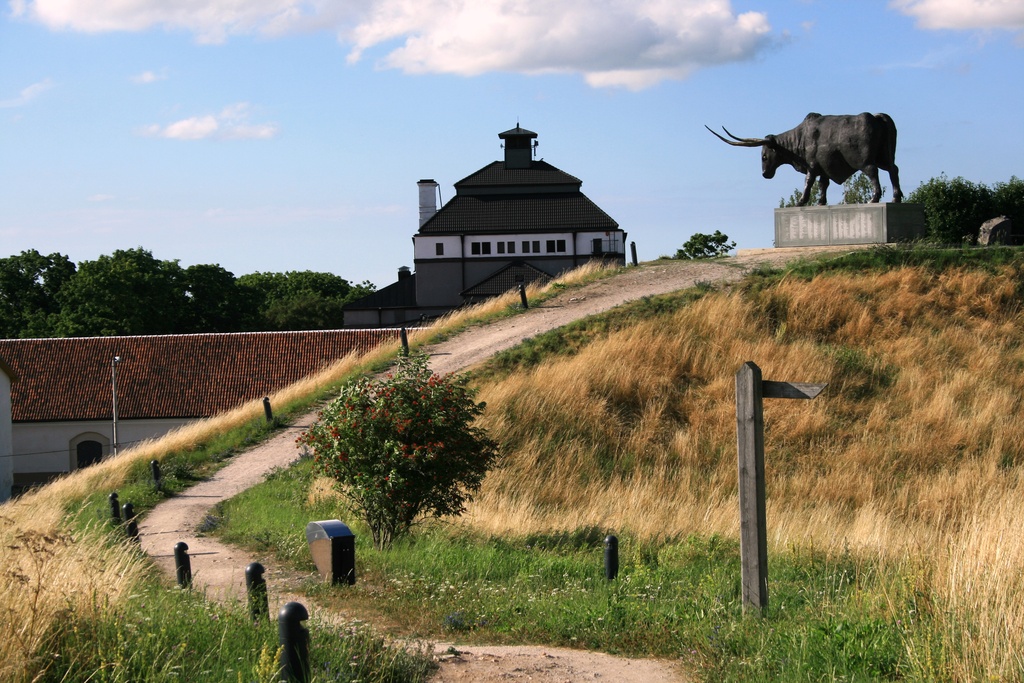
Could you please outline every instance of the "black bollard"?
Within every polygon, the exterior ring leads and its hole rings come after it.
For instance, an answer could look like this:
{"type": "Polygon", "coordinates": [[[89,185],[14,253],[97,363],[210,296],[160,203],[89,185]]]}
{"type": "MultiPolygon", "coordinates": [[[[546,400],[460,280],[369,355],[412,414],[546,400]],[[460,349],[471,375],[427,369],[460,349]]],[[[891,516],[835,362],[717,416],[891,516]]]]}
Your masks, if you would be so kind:
{"type": "Polygon", "coordinates": [[[638,264],[636,245],[635,241],[630,242],[632,266],[637,266],[638,264]]]}
{"type": "Polygon", "coordinates": [[[263,576],[265,570],[261,563],[253,562],[248,565],[245,570],[245,577],[249,611],[253,622],[269,618],[269,608],[266,582],[263,576]]]}
{"type": "Polygon", "coordinates": [[[123,517],[126,523],[125,528],[127,536],[134,540],[138,540],[138,526],[135,520],[136,516],[132,502],[127,502],[122,507],[123,517]]]}
{"type": "Polygon", "coordinates": [[[162,486],[162,478],[160,466],[156,459],[150,461],[150,467],[154,485],[157,490],[160,490],[162,486]]]}
{"type": "Polygon", "coordinates": [[[120,510],[120,505],[117,492],[113,492],[108,495],[108,500],[110,508],[110,514],[111,520],[120,523],[121,519],[120,510]]]}
{"type": "Polygon", "coordinates": [[[524,284],[519,284],[519,291],[521,303],[523,309],[528,309],[528,302],[527,298],[524,284]]]}
{"type": "Polygon", "coordinates": [[[263,397],[263,406],[266,420],[267,424],[273,422],[273,415],[272,411],[269,397],[263,397]]]}
{"type": "Polygon", "coordinates": [[[184,542],[178,542],[174,547],[174,553],[177,582],[180,588],[191,588],[192,576],[190,560],[188,553],[188,545],[184,542]]]}
{"type": "Polygon", "coordinates": [[[409,344],[407,332],[406,328],[403,326],[400,330],[400,337],[402,348],[402,355],[406,357],[409,355],[409,344]]]}
{"type": "Polygon", "coordinates": [[[309,631],[300,624],[309,618],[307,610],[300,602],[289,602],[281,608],[278,618],[279,644],[282,649],[282,660],[281,681],[307,683],[309,679],[309,664],[308,660],[309,640],[309,631]]]}
{"type": "Polygon", "coordinates": [[[616,579],[619,565],[618,550],[618,539],[615,535],[610,535],[605,538],[604,545],[605,578],[610,581],[616,579]]]}

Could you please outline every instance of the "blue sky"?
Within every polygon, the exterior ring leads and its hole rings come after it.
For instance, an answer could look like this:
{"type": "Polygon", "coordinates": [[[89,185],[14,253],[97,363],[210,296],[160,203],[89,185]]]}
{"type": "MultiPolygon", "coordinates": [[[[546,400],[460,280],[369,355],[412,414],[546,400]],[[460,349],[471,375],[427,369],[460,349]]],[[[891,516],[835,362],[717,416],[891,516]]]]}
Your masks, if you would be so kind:
{"type": "Polygon", "coordinates": [[[897,158],[905,193],[940,173],[989,184],[1024,175],[1024,5],[1020,0],[733,0],[10,0],[0,15],[0,257],[31,249],[65,254],[77,262],[138,245],[183,265],[218,263],[237,275],[258,271],[319,270],[385,287],[401,265],[413,266],[411,237],[417,229],[417,179],[435,178],[447,202],[457,181],[502,155],[498,133],[519,124],[539,134],[538,157],[583,180],[583,191],[622,225],[643,260],[671,254],[694,232],[724,231],[743,248],[772,246],[774,207],[803,183],[800,174],[785,166],[772,181],[761,178],[757,150],[727,147],[704,130],[724,125],[739,136],[758,137],[792,128],[808,113],[888,112],[899,127],[897,158]]]}

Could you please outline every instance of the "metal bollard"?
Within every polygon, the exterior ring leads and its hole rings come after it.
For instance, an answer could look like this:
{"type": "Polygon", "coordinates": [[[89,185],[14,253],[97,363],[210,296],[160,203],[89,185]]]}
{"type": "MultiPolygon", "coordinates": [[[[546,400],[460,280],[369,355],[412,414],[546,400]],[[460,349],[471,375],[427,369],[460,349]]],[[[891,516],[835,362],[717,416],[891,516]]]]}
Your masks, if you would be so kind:
{"type": "Polygon", "coordinates": [[[619,565],[618,550],[618,538],[614,535],[610,535],[605,538],[604,545],[605,578],[610,581],[617,577],[619,565]]]}
{"type": "Polygon", "coordinates": [[[635,241],[630,242],[632,266],[637,266],[638,264],[636,245],[635,241]]]}
{"type": "Polygon", "coordinates": [[[528,303],[524,284],[519,284],[519,291],[521,303],[523,309],[528,309],[528,303]]]}
{"type": "Polygon", "coordinates": [[[402,355],[406,357],[409,355],[409,344],[407,331],[405,327],[400,328],[400,337],[402,348],[402,355]]]}
{"type": "Polygon", "coordinates": [[[150,461],[150,467],[154,485],[157,490],[161,490],[162,486],[162,478],[161,469],[158,461],[154,459],[150,461]]]}
{"type": "Polygon", "coordinates": [[[273,422],[273,415],[272,411],[269,397],[263,397],[263,406],[266,420],[267,424],[273,422]]]}
{"type": "Polygon", "coordinates": [[[177,583],[182,588],[190,588],[192,581],[192,574],[190,560],[188,553],[188,545],[184,542],[178,542],[174,547],[174,553],[177,583]]]}
{"type": "Polygon", "coordinates": [[[281,680],[287,682],[296,681],[300,683],[307,683],[309,679],[309,663],[308,659],[309,641],[309,631],[300,624],[309,618],[308,610],[299,602],[289,602],[281,608],[278,618],[279,644],[282,649],[282,659],[281,680]]]}
{"type": "Polygon", "coordinates": [[[266,582],[263,576],[265,569],[261,563],[253,562],[248,565],[245,570],[245,576],[247,595],[247,599],[251,620],[256,621],[269,618],[269,611],[267,587],[266,582]]]}
{"type": "Polygon", "coordinates": [[[118,523],[121,521],[120,510],[120,505],[117,492],[113,492],[108,495],[108,500],[110,508],[110,515],[112,520],[118,523]]]}
{"type": "Polygon", "coordinates": [[[134,540],[138,540],[138,526],[135,520],[136,516],[132,502],[127,502],[122,507],[123,517],[126,523],[126,533],[128,537],[134,540]]]}

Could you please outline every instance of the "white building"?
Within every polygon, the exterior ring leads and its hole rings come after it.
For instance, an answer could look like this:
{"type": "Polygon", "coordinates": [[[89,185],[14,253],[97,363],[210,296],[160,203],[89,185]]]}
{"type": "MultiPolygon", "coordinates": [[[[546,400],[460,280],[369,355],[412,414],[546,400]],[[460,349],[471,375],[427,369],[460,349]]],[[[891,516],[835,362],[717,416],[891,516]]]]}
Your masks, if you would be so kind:
{"type": "Polygon", "coordinates": [[[504,145],[504,161],[494,161],[455,184],[455,197],[438,210],[436,201],[438,184],[432,180],[419,180],[420,230],[413,236],[415,273],[401,268],[397,282],[345,307],[346,326],[400,325],[444,313],[463,305],[507,292],[519,285],[550,278],[597,258],[625,265],[625,235],[618,223],[581,192],[582,181],[542,160],[534,160],[537,133],[518,127],[498,134],[504,145]]]}

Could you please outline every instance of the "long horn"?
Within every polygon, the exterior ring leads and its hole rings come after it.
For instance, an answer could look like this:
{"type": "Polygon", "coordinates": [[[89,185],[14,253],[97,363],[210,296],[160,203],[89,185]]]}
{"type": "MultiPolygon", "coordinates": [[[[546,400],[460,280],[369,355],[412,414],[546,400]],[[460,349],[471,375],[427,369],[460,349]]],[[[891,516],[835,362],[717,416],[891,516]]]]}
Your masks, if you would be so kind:
{"type": "Polygon", "coordinates": [[[723,126],[723,130],[734,140],[730,140],[720,135],[705,125],[706,128],[714,135],[724,142],[732,146],[751,147],[756,147],[761,146],[766,143],[764,139],[746,138],[740,138],[732,134],[723,126]]]}

